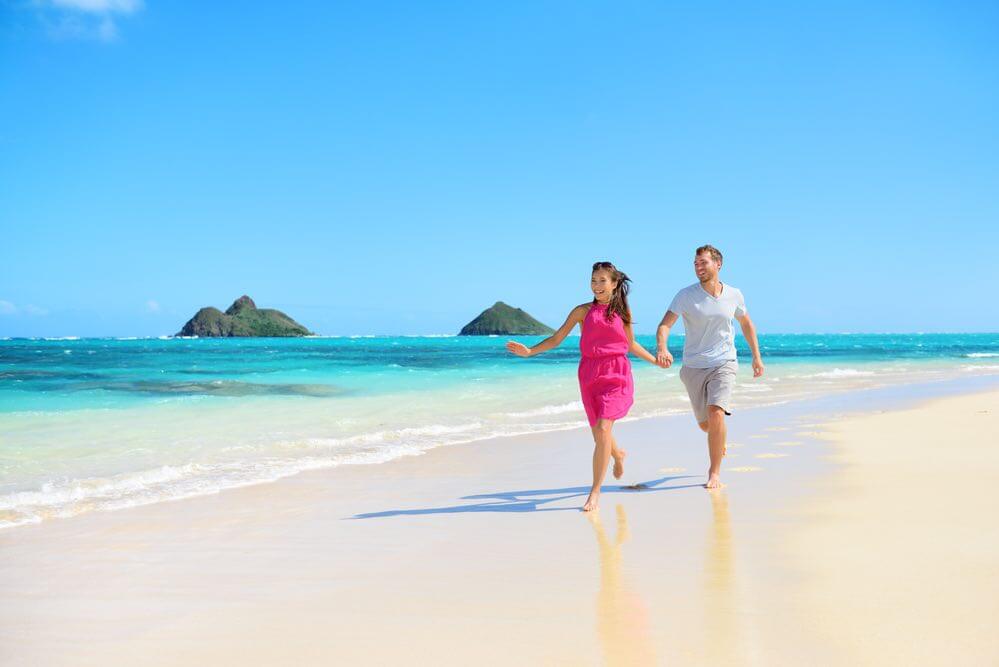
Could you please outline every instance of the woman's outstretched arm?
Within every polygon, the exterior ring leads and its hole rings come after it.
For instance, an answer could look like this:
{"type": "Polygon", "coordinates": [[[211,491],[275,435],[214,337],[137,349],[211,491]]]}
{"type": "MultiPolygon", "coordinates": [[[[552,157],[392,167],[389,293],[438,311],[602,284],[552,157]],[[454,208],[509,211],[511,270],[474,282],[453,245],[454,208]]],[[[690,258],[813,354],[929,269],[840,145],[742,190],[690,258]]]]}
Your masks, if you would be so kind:
{"type": "Polygon", "coordinates": [[[588,309],[585,305],[580,305],[572,310],[561,327],[550,336],[530,348],[517,341],[508,341],[505,346],[510,352],[518,356],[527,357],[534,356],[559,346],[571,331],[576,324],[580,324],[588,309]]]}

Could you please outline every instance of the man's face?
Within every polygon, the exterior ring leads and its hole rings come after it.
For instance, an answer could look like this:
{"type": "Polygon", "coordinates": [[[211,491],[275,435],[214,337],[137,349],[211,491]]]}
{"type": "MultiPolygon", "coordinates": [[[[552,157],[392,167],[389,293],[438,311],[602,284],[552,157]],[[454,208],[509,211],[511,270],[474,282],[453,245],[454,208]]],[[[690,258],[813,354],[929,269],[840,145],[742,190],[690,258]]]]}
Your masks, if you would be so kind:
{"type": "Polygon", "coordinates": [[[713,259],[712,255],[707,251],[696,256],[694,262],[695,273],[699,281],[703,283],[717,279],[718,273],[722,265],[713,259]]]}

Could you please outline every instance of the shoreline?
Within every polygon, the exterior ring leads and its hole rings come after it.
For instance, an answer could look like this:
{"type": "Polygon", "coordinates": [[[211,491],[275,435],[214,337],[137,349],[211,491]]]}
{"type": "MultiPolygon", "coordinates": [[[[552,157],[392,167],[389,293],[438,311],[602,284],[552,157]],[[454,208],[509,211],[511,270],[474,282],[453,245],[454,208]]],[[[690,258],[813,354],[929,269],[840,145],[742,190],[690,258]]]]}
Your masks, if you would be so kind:
{"type": "MultiPolygon", "coordinates": [[[[586,664],[671,661],[697,663],[710,618],[725,637],[715,658],[765,663],[788,618],[771,599],[777,589],[805,598],[791,549],[774,551],[790,535],[805,534],[795,510],[819,501],[824,480],[839,479],[846,471],[833,443],[820,439],[821,423],[864,421],[958,395],[979,396],[997,387],[989,377],[825,397],[795,404],[739,411],[730,421],[730,455],[723,466],[724,492],[717,494],[701,489],[708,460],[702,435],[688,415],[625,421],[616,430],[621,446],[630,451],[624,480],[605,484],[599,516],[581,514],[592,445],[584,429],[496,439],[440,448],[385,464],[309,471],[272,483],[110,512],[98,512],[0,531],[0,584],[6,603],[0,612],[0,656],[6,664],[123,664],[140,654],[154,665],[184,662],[319,663],[333,658],[369,664],[419,656],[449,664],[469,661],[586,664]],[[496,636],[517,635],[516,645],[495,647],[496,636]],[[621,488],[637,481],[650,485],[644,492],[621,488]]],[[[805,634],[782,642],[782,658],[815,656],[805,634]]]]}
{"type": "MultiPolygon", "coordinates": [[[[101,411],[92,417],[67,413],[27,413],[23,420],[9,422],[10,438],[17,444],[10,454],[11,470],[28,469],[33,455],[58,457],[79,447],[96,456],[73,463],[78,469],[31,472],[38,478],[27,484],[12,473],[7,486],[17,490],[0,496],[0,533],[54,521],[72,519],[94,512],[119,511],[160,503],[209,496],[251,486],[275,484],[294,476],[315,471],[389,464],[398,459],[423,455],[436,449],[585,429],[578,392],[571,380],[559,377],[557,381],[573,389],[568,402],[511,412],[485,412],[478,415],[447,412],[437,423],[408,426],[372,421],[382,408],[370,403],[362,406],[367,426],[362,432],[340,435],[339,412],[330,414],[319,406],[304,406],[247,400],[231,404],[165,404],[118,411],[101,411]],[[91,449],[91,442],[100,442],[107,433],[116,434],[103,449],[91,449]],[[134,459],[109,468],[118,450],[134,459]],[[196,448],[190,432],[199,434],[196,448]]],[[[736,393],[742,400],[734,407],[744,413],[781,406],[798,406],[873,391],[906,394],[915,386],[979,385],[999,378],[993,373],[963,373],[952,368],[944,377],[917,376],[908,383],[899,383],[897,378],[884,378],[875,383],[862,372],[860,385],[849,379],[843,386],[829,386],[818,380],[810,393],[789,393],[776,376],[768,384],[739,377],[736,393]]],[[[689,402],[674,376],[638,376],[643,395],[658,397],[655,405],[637,405],[621,423],[682,417],[689,412],[689,402]],[[664,395],[662,385],[644,385],[653,377],[671,386],[664,395]]],[[[421,399],[422,410],[435,410],[436,402],[421,399]]],[[[540,391],[536,386],[528,391],[528,399],[540,391]]]]}

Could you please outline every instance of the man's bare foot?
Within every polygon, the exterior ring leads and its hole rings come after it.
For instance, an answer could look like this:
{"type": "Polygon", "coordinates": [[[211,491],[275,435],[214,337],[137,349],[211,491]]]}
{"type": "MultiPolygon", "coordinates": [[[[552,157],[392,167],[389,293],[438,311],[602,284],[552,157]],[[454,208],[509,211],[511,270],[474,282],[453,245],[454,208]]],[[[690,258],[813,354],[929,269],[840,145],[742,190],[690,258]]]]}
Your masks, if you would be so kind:
{"type": "Polygon", "coordinates": [[[595,492],[591,491],[585,503],[582,508],[582,511],[587,512],[598,509],[599,491],[595,492]]]}
{"type": "Polygon", "coordinates": [[[709,477],[708,481],[705,485],[706,488],[710,489],[721,488],[725,486],[720,480],[720,473],[709,473],[709,477]]]}
{"type": "Polygon", "coordinates": [[[624,468],[624,460],[627,454],[625,450],[618,449],[611,452],[614,460],[613,475],[615,479],[619,479],[623,476],[624,468]]]}

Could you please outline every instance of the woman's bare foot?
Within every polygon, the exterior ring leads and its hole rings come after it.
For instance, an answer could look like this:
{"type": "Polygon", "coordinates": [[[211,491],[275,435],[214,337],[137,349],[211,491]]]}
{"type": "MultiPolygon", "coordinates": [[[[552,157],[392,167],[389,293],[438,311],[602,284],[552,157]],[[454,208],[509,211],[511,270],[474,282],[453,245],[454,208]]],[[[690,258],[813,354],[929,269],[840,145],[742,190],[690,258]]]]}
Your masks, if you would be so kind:
{"type": "Polygon", "coordinates": [[[612,451],[612,456],[614,460],[613,475],[615,479],[621,479],[624,471],[624,460],[627,454],[625,450],[616,449],[612,451]]]}
{"type": "Polygon", "coordinates": [[[585,503],[582,508],[582,511],[587,512],[598,509],[599,491],[591,491],[585,503]]]}
{"type": "Polygon", "coordinates": [[[721,488],[725,486],[720,480],[720,473],[709,473],[709,477],[708,481],[705,485],[706,488],[710,489],[721,488]]]}

